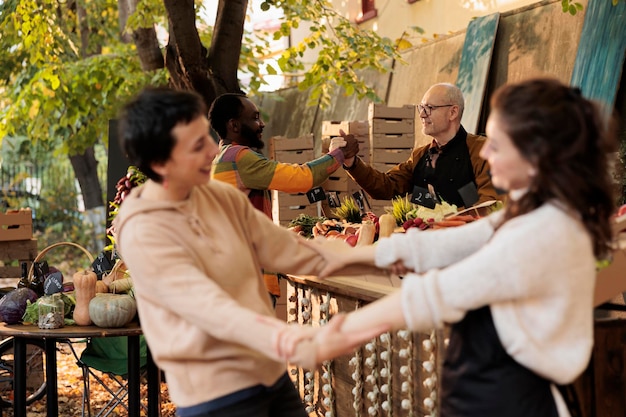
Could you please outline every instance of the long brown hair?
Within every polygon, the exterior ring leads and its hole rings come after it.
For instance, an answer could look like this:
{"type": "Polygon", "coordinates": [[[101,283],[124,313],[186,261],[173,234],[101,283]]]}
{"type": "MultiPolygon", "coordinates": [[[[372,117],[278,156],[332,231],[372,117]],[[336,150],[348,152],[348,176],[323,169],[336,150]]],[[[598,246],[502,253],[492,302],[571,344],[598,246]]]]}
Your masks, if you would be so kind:
{"type": "Polygon", "coordinates": [[[506,219],[530,212],[550,200],[556,199],[578,214],[592,238],[595,257],[602,259],[610,253],[612,238],[610,219],[615,209],[614,186],[610,171],[610,153],[617,149],[616,138],[607,132],[596,105],[583,97],[578,89],[571,88],[554,79],[532,79],[521,83],[506,85],[498,89],[491,98],[491,111],[497,111],[505,131],[521,154],[537,168],[537,174],[533,179],[528,191],[522,198],[507,207],[506,219]]]}

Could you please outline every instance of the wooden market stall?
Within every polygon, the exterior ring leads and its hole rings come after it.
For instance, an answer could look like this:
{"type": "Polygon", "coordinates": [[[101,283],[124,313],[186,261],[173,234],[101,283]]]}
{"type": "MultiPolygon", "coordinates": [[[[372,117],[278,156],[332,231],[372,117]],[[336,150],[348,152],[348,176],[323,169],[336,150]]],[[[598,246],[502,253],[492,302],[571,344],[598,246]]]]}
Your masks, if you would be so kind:
{"type": "MultiPolygon", "coordinates": [[[[313,371],[293,367],[290,371],[311,416],[338,417],[383,416],[437,416],[438,375],[446,342],[446,330],[423,333],[403,330],[384,334],[361,347],[352,354],[327,362],[313,371]]],[[[334,313],[351,311],[397,290],[402,285],[399,277],[366,276],[358,277],[339,277],[322,280],[311,276],[289,276],[287,291],[287,320],[304,325],[323,326],[334,313]]],[[[623,417],[626,411],[626,320],[613,317],[596,319],[594,352],[588,368],[573,385],[581,406],[582,416],[623,417]]],[[[626,215],[616,219],[614,230],[618,238],[612,263],[599,271],[594,304],[600,306],[619,297],[623,306],[622,292],[626,290],[626,249],[625,240],[626,215]]]]}

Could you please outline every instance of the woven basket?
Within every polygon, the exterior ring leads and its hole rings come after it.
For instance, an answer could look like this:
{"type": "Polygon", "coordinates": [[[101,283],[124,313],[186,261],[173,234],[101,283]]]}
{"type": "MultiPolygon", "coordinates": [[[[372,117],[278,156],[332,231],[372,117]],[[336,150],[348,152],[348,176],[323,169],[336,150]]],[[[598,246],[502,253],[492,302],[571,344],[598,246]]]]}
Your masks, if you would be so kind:
{"type": "Polygon", "coordinates": [[[41,261],[47,253],[54,249],[58,247],[64,246],[68,246],[73,247],[79,249],[86,255],[89,260],[90,266],[93,262],[94,258],[88,250],[81,246],[75,243],[69,242],[59,242],[51,245],[45,248],[39,253],[31,264],[27,277],[30,283],[34,277],[34,267],[35,263],[41,261]]]}

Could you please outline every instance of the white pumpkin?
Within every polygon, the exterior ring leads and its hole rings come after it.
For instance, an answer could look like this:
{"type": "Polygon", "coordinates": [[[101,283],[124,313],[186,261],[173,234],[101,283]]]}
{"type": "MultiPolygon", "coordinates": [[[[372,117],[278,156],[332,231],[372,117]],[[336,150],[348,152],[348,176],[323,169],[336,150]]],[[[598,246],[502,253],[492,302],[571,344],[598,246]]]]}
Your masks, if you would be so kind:
{"type": "Polygon", "coordinates": [[[135,299],[126,294],[98,293],[89,303],[89,315],[91,319],[96,326],[113,328],[122,327],[129,323],[135,316],[137,310],[135,299]]]}

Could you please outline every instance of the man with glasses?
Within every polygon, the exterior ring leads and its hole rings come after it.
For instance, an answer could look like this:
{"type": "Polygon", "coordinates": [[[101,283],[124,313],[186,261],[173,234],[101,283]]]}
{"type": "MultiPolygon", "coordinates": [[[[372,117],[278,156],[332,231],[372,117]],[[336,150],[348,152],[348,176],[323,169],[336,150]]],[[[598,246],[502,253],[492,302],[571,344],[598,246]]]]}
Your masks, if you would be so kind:
{"type": "Polygon", "coordinates": [[[417,107],[422,125],[422,132],[432,138],[431,143],[414,149],[408,160],[397,165],[385,173],[380,172],[365,163],[357,157],[344,159],[344,167],[352,178],[374,199],[387,200],[408,194],[412,196],[413,201],[429,207],[442,200],[459,208],[467,207],[490,200],[502,199],[492,185],[489,174],[489,167],[486,161],[479,157],[479,153],[485,141],[484,137],[467,133],[460,123],[464,108],[464,100],[461,90],[452,84],[442,83],[431,86],[417,107]]]}

